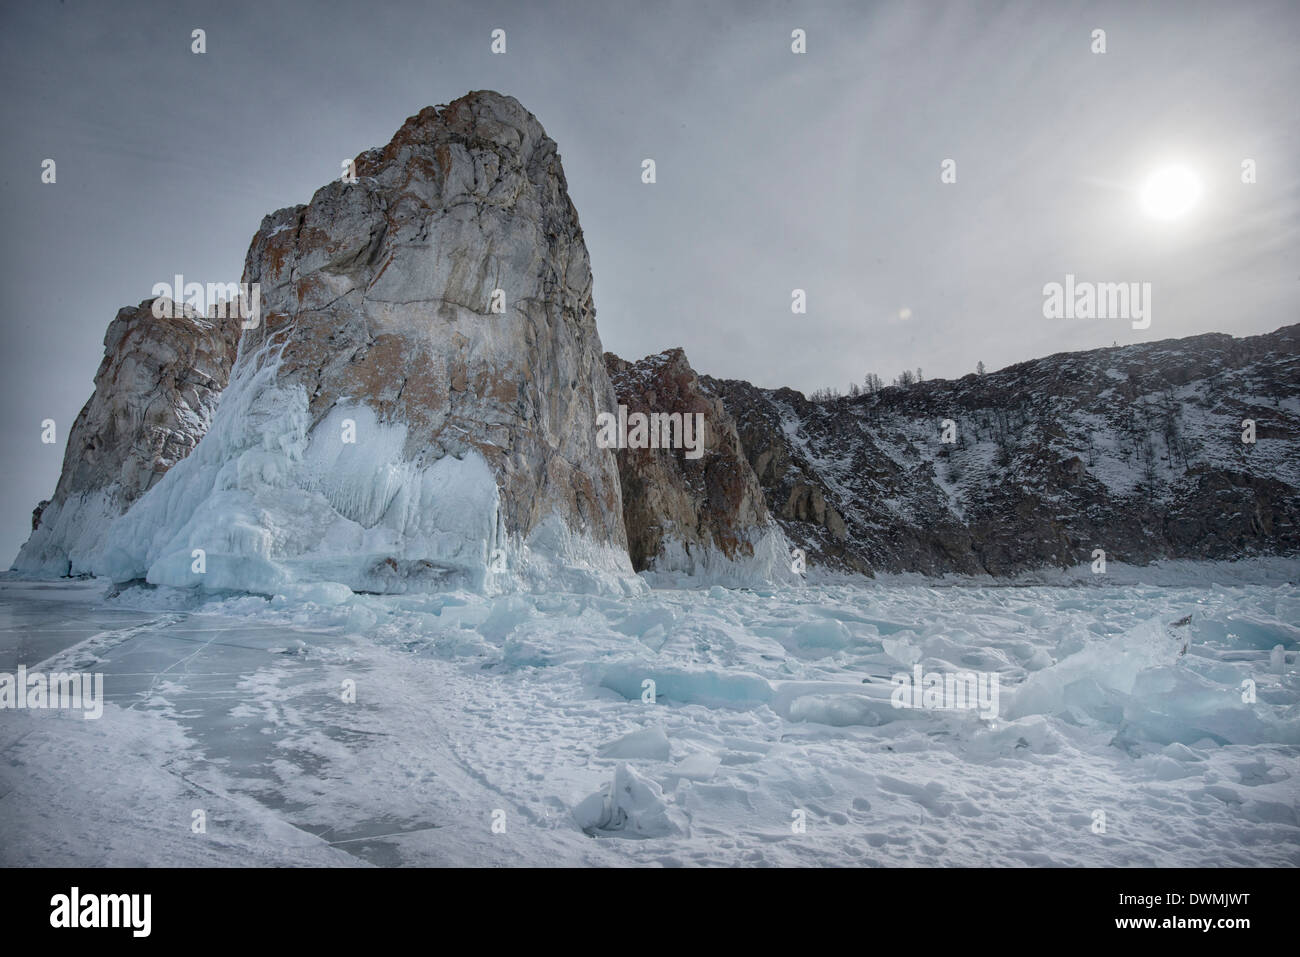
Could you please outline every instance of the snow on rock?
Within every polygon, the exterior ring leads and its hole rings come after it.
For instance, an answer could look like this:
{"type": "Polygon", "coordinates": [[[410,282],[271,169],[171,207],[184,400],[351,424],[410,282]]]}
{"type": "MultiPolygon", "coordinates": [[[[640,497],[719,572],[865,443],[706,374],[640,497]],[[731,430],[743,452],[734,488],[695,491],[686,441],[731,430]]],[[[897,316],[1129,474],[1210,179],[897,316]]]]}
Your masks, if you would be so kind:
{"type": "Polygon", "coordinates": [[[358,183],[331,182],[306,204],[266,216],[248,251],[243,281],[261,286],[261,322],[245,332],[231,383],[206,442],[112,528],[90,567],[119,580],[142,577],[159,584],[276,593],[301,584],[334,582],[356,591],[391,593],[464,587],[477,590],[556,585],[572,591],[642,592],[628,562],[616,463],[596,442],[595,413],[613,403],[595,322],[589,259],[555,146],[535,118],[511,97],[481,91],[410,117],[388,145],[357,157],[358,183]]]}
{"type": "Polygon", "coordinates": [[[790,541],[807,551],[809,569],[885,573],[1016,575],[1031,570],[1091,564],[1099,547],[1111,563],[1297,554],[1300,547],[1300,324],[1241,339],[1216,334],[1048,356],[989,373],[889,387],[867,394],[811,401],[792,389],[760,389],[747,382],[700,377],[701,386],[721,399],[734,420],[745,456],[761,484],[766,502],[790,541]],[[1245,420],[1255,423],[1254,442],[1242,442],[1245,420]],[[944,442],[944,420],[953,424],[952,442],[944,442]]]}
{"type": "Polygon", "coordinates": [[[237,319],[205,319],[189,308],[172,317],[154,317],[152,299],[119,310],[104,335],[105,354],[94,379],[94,390],[69,431],[62,469],[52,499],[38,507],[31,536],[13,564],[22,573],[39,576],[79,574],[87,571],[109,525],[193,449],[207,430],[219,398],[229,379],[239,334],[237,319]]]}

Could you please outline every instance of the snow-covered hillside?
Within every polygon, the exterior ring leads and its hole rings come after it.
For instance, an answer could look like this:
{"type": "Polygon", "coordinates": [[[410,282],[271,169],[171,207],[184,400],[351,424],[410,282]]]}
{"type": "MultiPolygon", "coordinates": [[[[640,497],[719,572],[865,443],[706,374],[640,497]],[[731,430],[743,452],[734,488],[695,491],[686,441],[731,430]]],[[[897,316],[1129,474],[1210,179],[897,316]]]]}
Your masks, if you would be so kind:
{"type": "Polygon", "coordinates": [[[745,453],[788,537],[822,564],[865,571],[1012,574],[1030,568],[1073,566],[1103,549],[1109,560],[1142,563],[1161,558],[1234,558],[1252,554],[1293,554],[1300,549],[1300,324],[1266,335],[1237,339],[1219,334],[1046,357],[982,376],[932,381],[816,403],[789,389],[762,390],[742,381],[702,380],[735,417],[745,453]],[[1243,442],[1244,420],[1253,422],[1253,442],[1243,442]]]}

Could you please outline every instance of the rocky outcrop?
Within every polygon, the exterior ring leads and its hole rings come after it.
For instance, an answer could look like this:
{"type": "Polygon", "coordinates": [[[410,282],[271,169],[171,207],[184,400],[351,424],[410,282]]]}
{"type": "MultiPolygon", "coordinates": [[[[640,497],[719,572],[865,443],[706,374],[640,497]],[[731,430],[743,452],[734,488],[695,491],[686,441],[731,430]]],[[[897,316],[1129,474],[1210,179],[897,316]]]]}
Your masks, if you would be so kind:
{"type": "Polygon", "coordinates": [[[1111,561],[1145,564],[1158,559],[1225,559],[1300,552],[1300,325],[1240,340],[1218,334],[1045,357],[989,374],[886,388],[874,394],[813,402],[790,389],[763,390],[740,381],[701,380],[732,412],[746,456],[765,491],[766,502],[792,542],[808,550],[811,563],[840,570],[1011,575],[1031,569],[1090,563],[1097,548],[1111,561]],[[1255,443],[1242,442],[1245,419],[1255,422],[1255,443]]]}
{"type": "Polygon", "coordinates": [[[906,466],[853,432],[849,421],[832,425],[833,413],[792,389],[761,390],[746,382],[705,379],[735,417],[743,449],[763,489],[767,503],[792,542],[807,551],[809,564],[869,575],[876,569],[917,571],[930,574],[979,572],[978,563],[966,555],[966,531],[948,511],[940,489],[918,483],[906,466]],[[910,526],[901,526],[891,508],[898,495],[913,501],[917,518],[910,526]],[[793,435],[786,432],[786,423],[800,423],[793,435]],[[798,441],[810,433],[815,437],[810,445],[798,441]]]}
{"type": "Polygon", "coordinates": [[[763,491],[746,459],[733,420],[721,401],[704,388],[680,347],[631,363],[606,352],[605,361],[623,416],[635,423],[637,416],[646,416],[652,427],[643,442],[629,428],[629,446],[616,451],[629,551],[634,569],[661,574],[687,574],[714,581],[738,582],[789,577],[789,551],[764,502],[763,491]],[[662,441],[680,436],[683,441],[662,441]]]}
{"type": "Polygon", "coordinates": [[[117,524],[97,569],[116,578],[147,577],[151,582],[273,592],[322,581],[380,593],[457,586],[488,588],[532,581],[621,589],[631,580],[614,455],[595,445],[595,414],[614,403],[596,330],[589,259],[555,145],[532,115],[511,97],[481,91],[410,117],[389,144],[356,157],[356,182],[335,181],[319,190],[309,203],[266,216],[247,254],[243,281],[260,284],[261,322],[244,334],[232,381],[210,433],[198,450],[117,524]]]}
{"type": "Polygon", "coordinates": [[[238,320],[153,319],[148,303],[121,312],[109,329],[94,394],[73,427],[56,493],[33,512],[33,534],[16,561],[19,570],[40,574],[93,573],[157,583],[342,600],[349,591],[540,588],[641,590],[633,570],[735,583],[788,576],[791,542],[807,552],[811,565],[854,572],[987,573],[997,575],[1088,562],[1102,548],[1109,560],[1142,563],[1162,558],[1226,559],[1300,551],[1300,325],[1245,339],[1214,335],[1047,357],[982,376],[888,388],[866,395],[812,402],[797,392],[697,376],[679,349],[631,363],[601,353],[587,250],[554,143],[531,114],[511,97],[481,91],[410,117],[389,144],[356,157],[355,175],[322,187],[308,203],[268,215],[250,244],[243,276],[261,310],[233,353],[238,320]],[[602,442],[600,416],[623,412],[705,422],[698,449],[602,442]],[[1253,422],[1254,442],[1242,443],[1242,419],[1253,422]]]}
{"type": "Polygon", "coordinates": [[[178,462],[188,456],[206,432],[221,393],[229,380],[239,334],[238,320],[203,319],[194,311],[177,309],[175,318],[155,318],[152,299],[119,310],[104,337],[105,354],[94,379],[94,391],[69,431],[62,469],[53,496],[33,511],[33,533],[13,565],[18,570],[34,574],[61,575],[86,571],[88,560],[100,546],[108,525],[161,479],[178,462]]]}

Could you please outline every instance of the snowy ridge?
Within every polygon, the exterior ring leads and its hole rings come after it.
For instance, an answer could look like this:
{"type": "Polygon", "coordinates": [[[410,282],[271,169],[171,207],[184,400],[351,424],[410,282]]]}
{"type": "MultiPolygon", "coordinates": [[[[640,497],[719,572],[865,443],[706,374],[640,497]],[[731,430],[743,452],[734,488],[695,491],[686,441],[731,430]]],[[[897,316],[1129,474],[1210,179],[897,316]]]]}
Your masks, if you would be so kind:
{"type": "Polygon", "coordinates": [[[1045,357],[984,375],[887,387],[875,393],[813,401],[790,389],[764,390],[736,380],[703,380],[735,419],[746,457],[760,480],[770,510],[793,542],[806,549],[818,564],[871,574],[904,572],[1012,575],[1037,568],[1072,568],[1102,549],[1110,560],[1137,564],[1164,559],[1228,559],[1300,552],[1300,326],[1288,326],[1269,334],[1238,339],[1220,334],[1045,357]]]}

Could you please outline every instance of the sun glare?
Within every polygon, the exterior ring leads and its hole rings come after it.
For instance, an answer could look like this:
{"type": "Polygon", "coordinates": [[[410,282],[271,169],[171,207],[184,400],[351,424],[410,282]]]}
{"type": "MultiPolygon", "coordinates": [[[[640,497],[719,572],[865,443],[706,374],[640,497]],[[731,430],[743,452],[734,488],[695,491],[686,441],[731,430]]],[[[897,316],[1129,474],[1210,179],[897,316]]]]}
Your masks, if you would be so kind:
{"type": "Polygon", "coordinates": [[[1201,182],[1194,172],[1184,166],[1169,166],[1154,170],[1147,178],[1140,191],[1140,199],[1143,210],[1153,218],[1167,221],[1181,219],[1195,206],[1202,192],[1201,182]]]}

